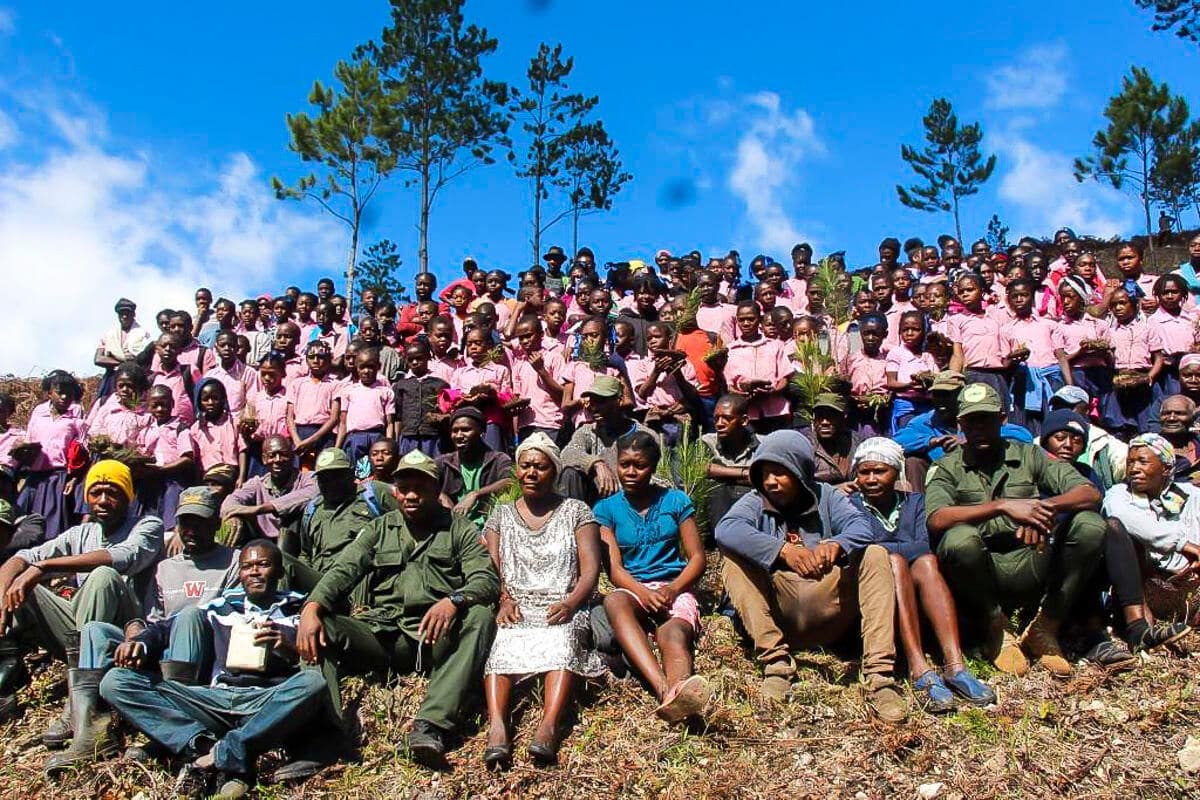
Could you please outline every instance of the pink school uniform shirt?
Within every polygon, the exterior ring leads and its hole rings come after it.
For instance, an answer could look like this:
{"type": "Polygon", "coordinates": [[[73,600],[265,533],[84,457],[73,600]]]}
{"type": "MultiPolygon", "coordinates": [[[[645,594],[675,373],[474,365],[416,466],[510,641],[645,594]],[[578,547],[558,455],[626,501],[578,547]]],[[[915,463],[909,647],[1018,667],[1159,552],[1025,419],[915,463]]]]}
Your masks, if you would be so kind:
{"type": "Polygon", "coordinates": [[[228,408],[235,415],[239,414],[245,406],[248,395],[259,390],[261,386],[257,372],[240,361],[235,361],[233,365],[228,369],[218,364],[206,371],[205,376],[217,379],[224,387],[226,392],[228,408]]]}
{"type": "Polygon", "coordinates": [[[57,417],[52,414],[48,400],[34,408],[27,423],[26,442],[41,444],[41,451],[30,466],[32,471],[43,471],[66,467],[68,450],[73,442],[83,443],[85,439],[85,428],[81,413],[77,405],[72,405],[65,413],[57,417]]]}
{"type": "Polygon", "coordinates": [[[247,400],[247,406],[253,408],[254,415],[258,422],[256,429],[252,435],[253,440],[263,441],[270,436],[277,435],[290,439],[290,434],[286,421],[286,409],[289,401],[288,392],[282,390],[274,394],[269,394],[265,391],[261,390],[251,395],[247,400]]]}
{"type": "Polygon", "coordinates": [[[894,301],[892,305],[884,315],[888,323],[888,331],[885,341],[889,348],[894,348],[900,344],[900,328],[902,315],[909,311],[915,311],[916,309],[909,301],[894,301]]]}
{"type": "MultiPolygon", "coordinates": [[[[563,416],[560,402],[552,397],[539,374],[529,363],[525,354],[518,349],[509,353],[512,366],[512,393],[519,398],[530,398],[529,406],[520,410],[516,418],[517,428],[530,426],[553,429],[562,426],[563,416]]],[[[541,351],[545,369],[560,383],[565,364],[561,347],[546,348],[541,351]]]]}
{"type": "Polygon", "coordinates": [[[173,417],[161,424],[155,421],[143,431],[140,447],[146,453],[154,456],[156,465],[161,467],[179,460],[187,456],[194,456],[195,447],[190,430],[178,417],[173,417]]]}
{"type": "MultiPolygon", "coordinates": [[[[740,339],[730,343],[724,375],[730,387],[739,391],[742,381],[756,379],[774,382],[793,373],[795,367],[789,358],[788,349],[791,344],[761,336],[751,343],[740,339]]],[[[786,398],[780,393],[775,392],[755,399],[749,406],[749,419],[780,416],[787,413],[789,408],[786,398]]]]}
{"type": "Polygon", "coordinates": [[[467,362],[457,367],[451,374],[449,382],[451,387],[466,393],[479,385],[489,385],[495,388],[497,394],[512,393],[513,385],[511,370],[506,365],[493,362],[477,366],[467,362]]]}
{"type": "Polygon", "coordinates": [[[964,357],[964,368],[993,369],[1003,367],[1005,358],[1012,349],[1011,343],[1003,332],[999,323],[994,317],[984,313],[964,312],[948,316],[944,321],[943,331],[951,340],[961,346],[964,357]]]}
{"type": "Polygon", "coordinates": [[[1129,370],[1148,370],[1152,365],[1154,352],[1163,351],[1163,345],[1157,328],[1150,320],[1135,318],[1127,324],[1113,323],[1108,334],[1113,346],[1115,368],[1129,370]]]}
{"type": "Polygon", "coordinates": [[[330,333],[326,334],[322,333],[319,327],[311,334],[312,338],[307,341],[321,341],[328,345],[335,363],[344,357],[349,343],[349,337],[344,326],[339,328],[335,323],[330,333]]]}
{"type": "MultiPolygon", "coordinates": [[[[1089,339],[1100,339],[1111,343],[1109,323],[1086,314],[1077,320],[1061,319],[1057,325],[1064,352],[1069,359],[1079,353],[1083,341],[1089,339]]],[[[1107,362],[1102,354],[1090,354],[1072,362],[1072,366],[1082,367],[1105,366],[1107,362]]]]}
{"type": "Polygon", "coordinates": [[[309,371],[305,360],[300,354],[284,360],[284,383],[285,387],[297,380],[308,375],[309,371]]]}
{"type": "Polygon", "coordinates": [[[139,410],[131,410],[122,405],[115,393],[106,398],[102,403],[95,407],[87,422],[87,433],[89,437],[106,436],[116,444],[124,447],[137,446],[141,437],[141,431],[149,426],[151,418],[146,412],[139,410]]]}
{"type": "Polygon", "coordinates": [[[395,412],[395,397],[391,387],[377,378],[373,384],[367,386],[358,381],[342,389],[340,398],[346,418],[346,433],[371,431],[386,427],[388,415],[395,412]]]}
{"type": "Polygon", "coordinates": [[[1159,307],[1147,320],[1156,330],[1165,355],[1174,356],[1190,351],[1196,339],[1196,318],[1192,313],[1185,309],[1177,315],[1172,315],[1159,307]]]}
{"type": "Polygon", "coordinates": [[[294,421],[296,425],[323,425],[330,419],[333,401],[343,387],[337,379],[328,373],[322,378],[318,379],[310,375],[294,381],[287,392],[287,404],[293,407],[294,421]]]}
{"type": "Polygon", "coordinates": [[[736,306],[729,304],[720,304],[710,307],[701,305],[696,312],[696,319],[697,327],[707,332],[719,335],[726,344],[737,338],[736,317],[736,306]]]}
{"type": "Polygon", "coordinates": [[[237,424],[230,412],[225,412],[218,421],[211,423],[199,418],[189,429],[189,434],[193,444],[193,452],[200,469],[204,471],[221,464],[238,465],[238,457],[242,450],[242,438],[239,433],[237,424]]]}
{"type": "Polygon", "coordinates": [[[12,450],[18,443],[26,441],[26,429],[17,427],[10,427],[5,430],[0,432],[0,466],[4,466],[16,469],[18,465],[11,453],[12,450]]]}
{"type": "Polygon", "coordinates": [[[434,376],[452,385],[452,378],[454,371],[463,365],[463,361],[454,357],[445,356],[432,358],[429,362],[429,373],[434,376]]]}
{"type": "Polygon", "coordinates": [[[782,283],[785,291],[781,293],[781,301],[797,315],[808,313],[807,283],[804,279],[788,278],[782,283]]]}
{"type": "MultiPolygon", "coordinates": [[[[915,353],[902,343],[888,351],[885,361],[885,372],[896,372],[896,381],[905,382],[911,382],[914,375],[924,372],[936,373],[938,369],[936,361],[932,354],[924,350],[919,353],[915,353]]],[[[899,396],[911,398],[924,396],[924,390],[918,387],[898,392],[899,396]]]]}
{"type": "Polygon", "coordinates": [[[204,374],[217,363],[216,355],[212,348],[203,347],[198,340],[194,340],[180,351],[177,358],[180,364],[188,364],[204,374]]]}
{"type": "Polygon", "coordinates": [[[855,396],[862,396],[872,394],[887,393],[886,384],[887,358],[883,353],[872,357],[861,351],[848,357],[846,361],[848,375],[851,385],[851,393],[855,396]]]}
{"type": "Polygon", "coordinates": [[[155,377],[152,385],[164,385],[171,391],[174,403],[173,412],[180,420],[189,425],[195,420],[195,411],[193,402],[185,384],[181,369],[192,369],[193,387],[199,380],[199,376],[191,366],[180,365],[168,373],[159,372],[155,377]]]}
{"type": "Polygon", "coordinates": [[[1014,318],[1004,324],[1004,329],[1013,346],[1023,345],[1029,348],[1030,354],[1026,362],[1027,366],[1041,368],[1057,364],[1055,350],[1064,349],[1065,343],[1057,323],[1051,320],[1031,315],[1027,318],[1014,318]]]}
{"type": "Polygon", "coordinates": [[[653,371],[655,360],[651,355],[641,356],[634,354],[625,359],[627,373],[633,388],[634,403],[638,409],[669,406],[683,401],[683,394],[679,384],[679,380],[688,381],[693,387],[696,383],[696,371],[689,362],[685,361],[677,372],[659,375],[651,392],[644,398],[639,395],[638,386],[646,381],[653,371]]]}

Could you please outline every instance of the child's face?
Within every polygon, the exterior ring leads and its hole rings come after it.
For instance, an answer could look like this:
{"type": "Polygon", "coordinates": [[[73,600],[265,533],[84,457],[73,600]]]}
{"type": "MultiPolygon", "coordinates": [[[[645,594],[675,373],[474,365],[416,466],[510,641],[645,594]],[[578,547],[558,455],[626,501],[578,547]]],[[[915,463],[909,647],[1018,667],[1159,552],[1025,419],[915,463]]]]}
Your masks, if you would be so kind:
{"type": "Polygon", "coordinates": [[[381,336],[378,324],[373,317],[365,317],[360,324],[358,332],[358,338],[368,345],[375,346],[381,342],[381,336]]]}
{"type": "Polygon", "coordinates": [[[917,285],[912,292],[912,302],[915,307],[921,310],[927,310],[928,304],[928,287],[924,285],[917,285]]]}
{"type": "Polygon", "coordinates": [[[542,341],[542,332],[538,324],[531,322],[522,322],[517,326],[515,333],[520,347],[526,354],[531,354],[541,349],[542,341]]]}
{"type": "Polygon", "coordinates": [[[824,302],[825,298],[824,293],[821,289],[812,284],[809,284],[806,292],[810,308],[816,312],[824,308],[824,302]]]}
{"type": "Polygon", "coordinates": [[[233,318],[235,314],[235,309],[231,302],[218,302],[214,310],[214,316],[216,320],[221,328],[231,327],[233,318]]]}
{"type": "Polygon", "coordinates": [[[428,371],[429,359],[430,357],[428,352],[425,348],[419,347],[410,347],[405,352],[406,361],[409,371],[416,376],[424,376],[428,371]]]}
{"type": "Polygon", "coordinates": [[[719,279],[716,275],[710,274],[703,274],[697,280],[696,287],[699,291],[700,299],[703,304],[710,305],[718,302],[719,283],[719,279]]]}
{"type": "Polygon", "coordinates": [[[300,319],[305,320],[310,320],[313,309],[312,301],[306,296],[301,296],[296,302],[296,311],[300,319]]]}
{"type": "Polygon", "coordinates": [[[782,266],[778,265],[771,265],[764,270],[762,280],[774,287],[777,293],[783,282],[785,275],[782,266]]]}
{"type": "Polygon", "coordinates": [[[1169,312],[1177,312],[1181,307],[1183,296],[1183,292],[1175,282],[1166,282],[1157,295],[1160,304],[1163,309],[1169,312]]]}
{"type": "Polygon", "coordinates": [[[317,307],[315,314],[315,322],[324,328],[332,325],[333,319],[332,308],[327,304],[322,304],[317,307]]]}
{"type": "Polygon", "coordinates": [[[580,339],[583,345],[591,349],[595,349],[601,346],[604,335],[604,330],[600,325],[593,323],[589,323],[582,326],[579,333],[580,339]]]}
{"type": "Polygon", "coordinates": [[[1117,260],[1117,267],[1124,277],[1137,277],[1141,271],[1141,260],[1136,251],[1128,247],[1124,247],[1118,251],[1117,260]]]}
{"type": "Polygon", "coordinates": [[[854,309],[856,316],[860,318],[877,310],[878,304],[873,294],[865,291],[861,291],[855,296],[854,305],[854,309]]]}
{"type": "Polygon", "coordinates": [[[432,347],[435,354],[440,355],[445,354],[449,349],[453,342],[453,331],[452,327],[444,322],[440,322],[432,326],[429,332],[429,339],[432,347]]]}
{"type": "Polygon", "coordinates": [[[596,289],[591,292],[589,296],[589,307],[592,314],[603,316],[608,315],[613,306],[612,297],[608,292],[602,289],[596,289]]]}
{"type": "Polygon", "coordinates": [[[614,346],[622,351],[626,351],[634,346],[635,335],[632,327],[625,325],[619,325],[614,328],[614,346]]]}
{"type": "Polygon", "coordinates": [[[264,364],[259,368],[260,381],[264,389],[268,392],[273,392],[281,387],[284,375],[283,370],[276,366],[271,364],[264,364]]]}
{"type": "Polygon", "coordinates": [[[1064,313],[1073,317],[1081,313],[1083,309],[1083,299],[1073,290],[1060,291],[1060,302],[1064,313]]]}
{"type": "Polygon", "coordinates": [[[763,335],[769,339],[773,339],[777,337],[778,327],[775,317],[770,314],[765,314],[761,320],[761,327],[763,335]]]}
{"type": "Polygon", "coordinates": [[[202,390],[199,398],[201,409],[208,421],[216,421],[225,411],[225,398],[219,384],[207,383],[202,390]]]}
{"type": "Polygon", "coordinates": [[[138,397],[137,389],[133,380],[125,376],[121,376],[117,378],[115,390],[121,404],[129,408],[136,404],[138,397]]]}
{"type": "Polygon", "coordinates": [[[160,314],[156,316],[156,323],[161,333],[168,333],[169,331],[170,318],[168,315],[160,314]]]}
{"type": "Polygon", "coordinates": [[[794,340],[798,342],[815,340],[816,332],[811,322],[806,319],[801,319],[794,322],[792,331],[794,340]]]}
{"type": "Polygon", "coordinates": [[[1027,286],[1023,285],[1018,285],[1010,288],[1007,293],[1010,308],[1020,316],[1024,316],[1033,310],[1033,294],[1027,286]]]}
{"type": "Polygon", "coordinates": [[[500,297],[505,286],[505,282],[498,274],[492,273],[487,276],[485,283],[485,288],[489,295],[496,298],[500,297]]]}
{"type": "Polygon", "coordinates": [[[474,329],[467,336],[465,342],[465,350],[467,357],[473,360],[478,360],[484,358],[487,354],[490,348],[488,338],[485,332],[480,329],[474,329]]]}
{"type": "Polygon", "coordinates": [[[994,283],[996,276],[995,269],[990,263],[984,262],[980,267],[980,273],[985,283],[990,286],[994,283]]]}
{"type": "Polygon", "coordinates": [[[957,295],[960,302],[969,309],[977,309],[982,303],[982,293],[977,284],[973,281],[960,281],[956,286],[957,295]]]}
{"type": "Polygon", "coordinates": [[[223,365],[228,365],[237,359],[237,336],[222,335],[218,337],[215,343],[215,349],[218,357],[223,365]]]}
{"type": "Polygon", "coordinates": [[[926,292],[928,308],[944,308],[947,304],[949,299],[947,286],[943,283],[939,283],[930,285],[926,292]]]}
{"type": "Polygon", "coordinates": [[[552,331],[557,332],[560,330],[566,319],[566,307],[563,303],[555,301],[546,305],[544,311],[545,321],[552,331]]]}
{"type": "Polygon", "coordinates": [[[860,333],[862,341],[863,351],[870,355],[874,355],[879,352],[885,337],[885,332],[883,327],[876,323],[872,323],[861,326],[860,333]]]}
{"type": "Polygon", "coordinates": [[[459,310],[465,309],[471,299],[471,295],[465,287],[456,287],[451,293],[449,299],[449,303],[454,309],[459,310]]]}
{"type": "Polygon", "coordinates": [[[755,294],[755,299],[764,311],[768,311],[774,308],[778,297],[778,293],[775,287],[768,283],[764,283],[757,288],[755,294]]]}
{"type": "Polygon", "coordinates": [[[243,304],[239,310],[239,319],[243,326],[248,329],[253,329],[257,323],[258,317],[258,309],[256,305],[252,304],[243,304]]]}
{"type": "Polygon", "coordinates": [[[286,354],[290,355],[294,354],[298,341],[299,335],[297,330],[290,324],[286,324],[277,328],[275,336],[275,349],[286,354]]]}
{"type": "Polygon", "coordinates": [[[917,320],[909,318],[902,321],[899,334],[901,340],[905,346],[914,351],[920,347],[923,343],[924,337],[924,330],[922,324],[917,320]]]}
{"type": "Polygon", "coordinates": [[[369,385],[375,382],[380,366],[378,359],[373,357],[360,357],[356,360],[355,367],[355,371],[360,382],[364,385],[369,385]]]}
{"type": "Polygon", "coordinates": [[[396,318],[396,312],[390,307],[381,307],[376,310],[375,314],[375,318],[379,325],[381,331],[391,331],[394,326],[396,318]]]}
{"type": "Polygon", "coordinates": [[[238,336],[236,340],[236,351],[237,359],[245,363],[249,357],[250,349],[250,345],[248,339],[243,336],[238,336]]]}
{"type": "Polygon", "coordinates": [[[161,424],[166,422],[171,418],[173,411],[173,397],[169,391],[156,391],[150,395],[148,403],[149,410],[155,421],[161,424]]]}
{"type": "Polygon", "coordinates": [[[374,443],[370,448],[368,455],[374,476],[389,480],[397,464],[395,444],[389,440],[384,439],[374,443]]]}
{"type": "Polygon", "coordinates": [[[1097,265],[1095,256],[1089,254],[1078,257],[1073,267],[1076,273],[1090,282],[1094,280],[1097,272],[1097,265]]]}
{"type": "Polygon", "coordinates": [[[179,338],[180,341],[190,341],[191,337],[191,331],[188,327],[184,318],[180,317],[171,317],[168,327],[168,332],[179,338]]]}
{"type": "Polygon", "coordinates": [[[661,326],[655,325],[647,328],[645,336],[648,349],[655,352],[667,351],[671,347],[670,335],[667,329],[661,326]]]}
{"type": "Polygon", "coordinates": [[[743,339],[749,338],[758,332],[761,316],[757,309],[748,307],[738,309],[736,316],[736,322],[740,333],[743,339]]]}
{"type": "Polygon", "coordinates": [[[162,366],[169,370],[174,368],[177,364],[178,348],[174,337],[168,336],[164,336],[157,341],[156,350],[162,366]]]}
{"type": "Polygon", "coordinates": [[[1123,291],[1117,291],[1112,295],[1109,306],[1110,310],[1118,322],[1122,324],[1126,324],[1134,319],[1136,315],[1136,309],[1128,294],[1123,291]]]}
{"type": "Polygon", "coordinates": [[[418,304],[415,315],[416,320],[420,325],[425,325],[436,316],[439,310],[438,305],[433,302],[422,302],[418,304]]]}
{"type": "Polygon", "coordinates": [[[907,269],[898,269],[892,272],[892,285],[894,293],[896,297],[907,297],[911,293],[912,287],[912,279],[907,269]]]}
{"type": "Polygon", "coordinates": [[[436,286],[436,280],[432,274],[428,273],[423,273],[418,275],[414,282],[416,295],[419,299],[423,300],[431,298],[436,286]]]}
{"type": "Polygon", "coordinates": [[[318,378],[324,377],[329,371],[332,365],[332,356],[330,351],[324,348],[313,348],[306,353],[306,361],[311,374],[318,378]]]}
{"type": "Polygon", "coordinates": [[[345,301],[339,298],[332,298],[330,302],[334,321],[339,321],[345,318],[346,305],[345,301]]]}

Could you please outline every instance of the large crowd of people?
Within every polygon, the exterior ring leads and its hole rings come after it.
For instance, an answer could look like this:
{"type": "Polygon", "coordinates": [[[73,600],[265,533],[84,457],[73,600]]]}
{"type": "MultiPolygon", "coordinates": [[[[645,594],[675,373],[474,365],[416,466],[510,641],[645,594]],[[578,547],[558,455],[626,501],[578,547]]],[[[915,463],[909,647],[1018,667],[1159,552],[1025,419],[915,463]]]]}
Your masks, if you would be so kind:
{"type": "Polygon", "coordinates": [[[865,706],[886,724],[922,714],[996,703],[995,689],[970,667],[972,654],[1015,676],[1035,668],[1066,677],[1086,661],[1111,670],[1136,667],[1141,650],[1177,651],[1196,614],[1191,602],[1200,578],[1200,308],[1200,235],[1189,240],[1189,260],[1165,275],[1145,274],[1136,244],[1119,245],[1111,264],[1065,229],[1047,243],[1027,238],[1010,247],[885,238],[875,265],[850,272],[839,253],[814,264],[810,246],[797,244],[788,262],[658,252],[653,261],[598,265],[588,247],[569,257],[557,246],[518,278],[465,261],[462,276],[442,288],[432,273],[414,276],[415,301],[398,303],[367,288],[353,312],[330,280],[238,302],[197,289],[194,311],[164,310],[143,327],[134,302],[121,298],[93,356],[104,377],[87,408],[80,380],[62,369],[44,376],[44,400],[17,426],[13,397],[0,397],[0,720],[17,717],[32,647],[67,663],[68,702],[43,735],[49,775],[118,755],[119,727],[145,734],[122,757],[176,765],[180,792],[240,798],[256,783],[259,756],[276,749],[286,756],[273,779],[298,782],[354,752],[339,684],[350,673],[385,681],[427,673],[427,691],[405,737],[405,755],[434,766],[484,701],[489,768],[513,764],[512,692],[530,678],[543,682],[541,719],[524,753],[537,764],[555,764],[578,682],[612,672],[641,678],[650,712],[669,725],[701,721],[716,700],[693,663],[705,613],[727,613],[750,644],[766,702],[787,701],[801,649],[831,646],[858,660],[865,706]],[[712,562],[720,600],[705,600],[697,590],[712,562]]]}

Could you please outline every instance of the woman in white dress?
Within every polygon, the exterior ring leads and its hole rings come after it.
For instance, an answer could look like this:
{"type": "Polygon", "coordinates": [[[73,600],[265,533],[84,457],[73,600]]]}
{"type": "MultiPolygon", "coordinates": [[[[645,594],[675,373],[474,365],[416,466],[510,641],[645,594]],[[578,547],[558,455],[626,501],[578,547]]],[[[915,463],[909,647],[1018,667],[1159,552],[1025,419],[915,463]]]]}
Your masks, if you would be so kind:
{"type": "Polygon", "coordinates": [[[517,501],[500,505],[493,510],[484,526],[485,542],[501,578],[501,599],[497,617],[498,629],[485,671],[485,690],[490,720],[489,737],[483,760],[493,769],[511,765],[512,747],[509,731],[510,696],[515,681],[545,674],[544,707],[541,722],[528,749],[531,757],[543,765],[556,763],[560,740],[560,720],[570,699],[576,676],[595,677],[604,671],[603,663],[591,648],[588,602],[596,588],[601,563],[598,526],[587,504],[559,496],[554,489],[560,466],[559,450],[545,434],[535,432],[516,450],[516,478],[523,494],[517,501]]]}

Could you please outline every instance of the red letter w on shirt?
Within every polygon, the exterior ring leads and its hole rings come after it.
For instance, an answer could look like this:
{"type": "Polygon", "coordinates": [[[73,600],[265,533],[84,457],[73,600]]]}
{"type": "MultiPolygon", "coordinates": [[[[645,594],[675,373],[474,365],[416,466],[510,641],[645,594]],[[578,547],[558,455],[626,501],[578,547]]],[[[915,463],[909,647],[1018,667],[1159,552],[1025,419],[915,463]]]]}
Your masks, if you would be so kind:
{"type": "Polygon", "coordinates": [[[198,599],[202,597],[206,586],[206,581],[185,581],[183,586],[185,597],[191,599],[198,599]]]}

